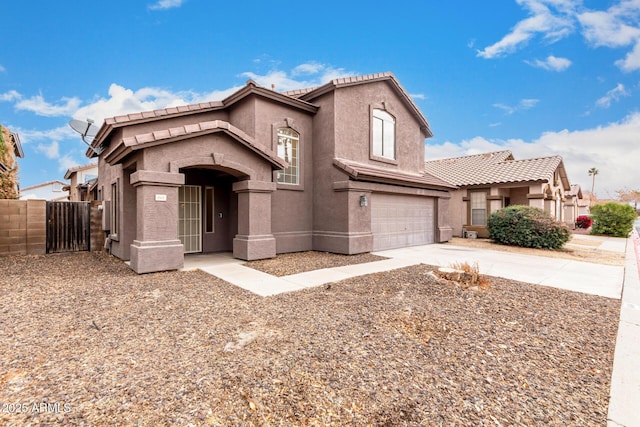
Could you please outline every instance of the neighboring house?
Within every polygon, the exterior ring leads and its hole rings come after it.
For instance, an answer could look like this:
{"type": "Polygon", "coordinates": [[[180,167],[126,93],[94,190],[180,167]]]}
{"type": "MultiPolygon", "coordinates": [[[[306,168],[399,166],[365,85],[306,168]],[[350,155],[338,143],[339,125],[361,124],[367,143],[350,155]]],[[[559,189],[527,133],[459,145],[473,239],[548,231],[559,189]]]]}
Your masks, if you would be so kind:
{"type": "Polygon", "coordinates": [[[68,169],[64,177],[66,180],[70,180],[70,184],[64,187],[69,191],[69,201],[88,201],[95,200],[95,194],[92,194],[91,189],[94,188],[98,177],[98,162],[93,162],[88,164],[76,166],[68,169]]]}
{"type": "Polygon", "coordinates": [[[566,193],[565,210],[565,220],[566,224],[575,229],[575,221],[578,216],[589,214],[589,201],[583,198],[581,186],[577,184],[572,184],[570,191],[566,193]]]}
{"type": "Polygon", "coordinates": [[[459,187],[452,195],[450,203],[451,222],[454,236],[463,236],[463,230],[477,232],[478,237],[488,237],[487,218],[492,212],[510,205],[527,205],[541,208],[559,221],[564,221],[564,206],[565,196],[570,190],[570,185],[561,156],[516,160],[509,150],[425,162],[426,172],[459,187]]]}
{"type": "Polygon", "coordinates": [[[24,154],[18,134],[11,132],[5,127],[0,125],[0,199],[17,199],[19,192],[19,188],[17,174],[18,167],[17,158],[24,158],[24,154]]]}
{"type": "MultiPolygon", "coordinates": [[[[224,100],[134,114],[106,119],[91,145],[99,152],[98,197],[103,201],[110,253],[129,262],[132,269],[140,273],[181,268],[185,253],[232,251],[235,257],[250,260],[274,257],[278,253],[312,250],[349,254],[450,240],[451,232],[447,216],[451,184],[424,172],[425,139],[432,136],[427,120],[393,75],[384,73],[337,79],[316,88],[280,93],[264,88],[251,81],[224,100]]],[[[86,156],[97,157],[91,148],[86,156]]]]}
{"type": "Polygon", "coordinates": [[[32,199],[40,199],[50,201],[68,201],[69,196],[68,191],[64,190],[65,183],[62,181],[54,180],[23,188],[21,189],[20,198],[21,200],[32,199]]]}

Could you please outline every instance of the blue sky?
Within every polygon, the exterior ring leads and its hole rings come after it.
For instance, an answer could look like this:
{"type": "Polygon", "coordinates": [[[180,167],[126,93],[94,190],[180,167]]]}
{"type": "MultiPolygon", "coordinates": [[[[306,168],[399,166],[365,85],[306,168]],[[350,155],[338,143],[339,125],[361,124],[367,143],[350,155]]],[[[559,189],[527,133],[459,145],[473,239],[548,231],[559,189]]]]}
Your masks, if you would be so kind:
{"type": "Polygon", "coordinates": [[[63,177],[68,167],[88,162],[83,141],[66,125],[71,118],[92,119],[99,123],[106,117],[188,103],[221,99],[243,85],[249,77],[264,86],[284,90],[318,85],[339,76],[392,71],[428,118],[435,136],[427,140],[426,157],[432,159],[510,149],[517,159],[562,154],[571,182],[591,190],[588,168],[597,167],[596,192],[599,197],[614,197],[617,189],[640,189],[640,0],[587,1],[571,0],[504,0],[499,2],[403,0],[387,3],[322,1],[222,2],[207,0],[138,0],[41,2],[27,0],[3,4],[3,23],[0,44],[0,123],[20,134],[26,158],[19,160],[21,187],[63,177]]]}

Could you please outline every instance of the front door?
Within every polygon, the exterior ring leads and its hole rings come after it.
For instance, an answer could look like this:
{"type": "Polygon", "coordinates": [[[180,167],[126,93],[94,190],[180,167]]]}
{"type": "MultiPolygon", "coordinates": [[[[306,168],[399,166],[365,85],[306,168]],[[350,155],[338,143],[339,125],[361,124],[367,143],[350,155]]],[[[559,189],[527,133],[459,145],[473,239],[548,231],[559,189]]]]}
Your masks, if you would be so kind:
{"type": "Polygon", "coordinates": [[[178,236],[184,247],[184,253],[195,253],[202,252],[202,214],[201,191],[201,186],[197,185],[186,185],[179,188],[178,225],[178,236]]]}

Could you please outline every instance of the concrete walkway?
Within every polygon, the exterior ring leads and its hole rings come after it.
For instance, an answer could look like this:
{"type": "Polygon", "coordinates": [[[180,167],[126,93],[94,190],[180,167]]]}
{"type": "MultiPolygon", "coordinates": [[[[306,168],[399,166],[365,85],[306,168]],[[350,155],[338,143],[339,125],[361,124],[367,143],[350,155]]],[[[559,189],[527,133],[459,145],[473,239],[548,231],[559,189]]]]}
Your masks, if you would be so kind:
{"type": "Polygon", "coordinates": [[[244,266],[243,261],[235,259],[229,253],[217,254],[193,255],[185,257],[185,270],[200,269],[233,284],[265,297],[321,285],[362,275],[391,270],[421,263],[443,266],[461,262],[478,263],[480,273],[536,284],[592,294],[622,300],[620,321],[616,344],[612,376],[608,418],[608,427],[625,427],[640,426],[640,348],[640,239],[635,229],[634,236],[628,239],[583,235],[575,236],[574,242],[584,242],[596,250],[604,250],[625,253],[625,266],[609,266],[563,259],[524,255],[505,252],[438,244],[390,250],[374,253],[390,259],[370,263],[324,269],[281,277],[276,277],[244,266]]]}
{"type": "MultiPolygon", "coordinates": [[[[186,256],[184,270],[200,269],[233,284],[262,296],[269,296],[321,285],[371,273],[386,271],[422,263],[441,266],[447,266],[459,262],[477,263],[481,273],[520,281],[619,299],[621,297],[624,274],[624,267],[601,265],[564,259],[525,255],[505,252],[448,245],[434,244],[382,251],[373,253],[390,259],[380,261],[318,270],[280,277],[276,277],[244,266],[243,261],[235,259],[229,253],[196,255],[186,256]]],[[[579,236],[579,240],[590,240],[595,241],[588,247],[625,253],[627,239],[590,236],[579,236]]]]}

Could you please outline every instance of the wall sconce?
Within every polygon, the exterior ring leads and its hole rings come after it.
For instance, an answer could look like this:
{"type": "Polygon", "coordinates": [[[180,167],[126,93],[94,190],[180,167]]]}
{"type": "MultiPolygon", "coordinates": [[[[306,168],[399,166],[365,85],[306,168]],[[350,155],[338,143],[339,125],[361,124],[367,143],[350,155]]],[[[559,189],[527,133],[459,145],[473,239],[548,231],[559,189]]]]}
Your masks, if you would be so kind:
{"type": "Polygon", "coordinates": [[[365,207],[368,206],[368,200],[366,195],[361,195],[359,199],[360,205],[361,207],[365,207]]]}

